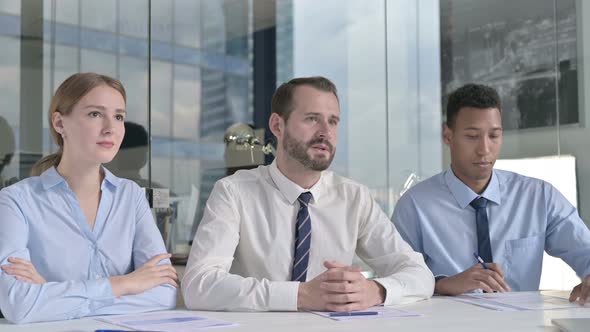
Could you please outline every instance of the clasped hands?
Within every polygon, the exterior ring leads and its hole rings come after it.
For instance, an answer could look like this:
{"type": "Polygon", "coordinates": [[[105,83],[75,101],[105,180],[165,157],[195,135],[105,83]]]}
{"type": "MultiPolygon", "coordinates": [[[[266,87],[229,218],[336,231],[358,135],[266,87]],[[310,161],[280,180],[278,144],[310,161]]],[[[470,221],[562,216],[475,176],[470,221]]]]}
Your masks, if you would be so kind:
{"type": "MultiPolygon", "coordinates": [[[[166,253],[157,255],[150,259],[139,268],[130,273],[123,275],[109,277],[113,293],[117,297],[125,295],[129,295],[138,294],[150,289],[165,284],[169,284],[178,289],[179,280],[175,268],[170,264],[157,265],[160,261],[171,258],[170,254],[166,253]]],[[[11,264],[2,265],[1,268],[6,274],[14,276],[19,281],[35,284],[43,284],[47,282],[38,272],[31,262],[20,258],[13,257],[9,257],[7,261],[11,264]]]]}
{"type": "Polygon", "coordinates": [[[300,283],[298,293],[298,310],[346,312],[364,310],[372,306],[384,303],[386,293],[384,287],[374,281],[366,279],[361,273],[360,268],[345,265],[338,262],[331,261],[327,261],[323,263],[327,270],[310,281],[300,283]]]}

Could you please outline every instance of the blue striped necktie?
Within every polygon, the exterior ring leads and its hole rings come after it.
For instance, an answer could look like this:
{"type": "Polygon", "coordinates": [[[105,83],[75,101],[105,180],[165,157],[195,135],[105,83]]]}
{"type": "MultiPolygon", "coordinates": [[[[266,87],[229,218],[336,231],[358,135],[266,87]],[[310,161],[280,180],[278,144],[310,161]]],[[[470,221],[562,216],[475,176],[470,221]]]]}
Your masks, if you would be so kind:
{"type": "Polygon", "coordinates": [[[485,197],[479,197],[475,199],[469,204],[476,210],[476,225],[478,241],[478,255],[486,262],[493,262],[493,258],[492,254],[490,238],[487,212],[486,208],[488,201],[485,197]]]}
{"type": "Polygon", "coordinates": [[[295,244],[294,257],[291,281],[296,281],[305,282],[308,268],[309,255],[311,240],[311,221],[308,209],[308,204],[312,196],[311,192],[303,192],[298,199],[300,205],[297,216],[297,221],[295,229],[295,244]]]}

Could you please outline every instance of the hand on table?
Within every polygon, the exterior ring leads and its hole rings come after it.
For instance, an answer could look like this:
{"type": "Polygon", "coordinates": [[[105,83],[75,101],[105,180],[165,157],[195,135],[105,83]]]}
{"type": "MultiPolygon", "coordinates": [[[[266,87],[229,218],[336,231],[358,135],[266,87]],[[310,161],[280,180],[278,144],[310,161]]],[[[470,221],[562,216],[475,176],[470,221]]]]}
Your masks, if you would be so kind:
{"type": "Polygon", "coordinates": [[[492,263],[485,263],[490,269],[486,269],[479,263],[458,274],[438,280],[435,285],[435,293],[443,295],[457,295],[479,289],[481,289],[487,292],[507,292],[512,291],[505,281],[503,272],[499,265],[492,263]]]}
{"type": "Polygon", "coordinates": [[[578,301],[580,305],[584,305],[587,301],[587,299],[590,294],[590,275],[588,275],[580,284],[574,287],[570,295],[569,300],[571,302],[575,302],[576,300],[578,301]]]}
{"type": "Polygon", "coordinates": [[[381,285],[374,281],[366,279],[361,273],[359,268],[345,265],[337,262],[331,262],[327,261],[323,263],[327,270],[312,280],[300,284],[298,296],[298,309],[305,310],[347,312],[367,309],[369,307],[383,303],[385,298],[385,289],[381,285]]]}

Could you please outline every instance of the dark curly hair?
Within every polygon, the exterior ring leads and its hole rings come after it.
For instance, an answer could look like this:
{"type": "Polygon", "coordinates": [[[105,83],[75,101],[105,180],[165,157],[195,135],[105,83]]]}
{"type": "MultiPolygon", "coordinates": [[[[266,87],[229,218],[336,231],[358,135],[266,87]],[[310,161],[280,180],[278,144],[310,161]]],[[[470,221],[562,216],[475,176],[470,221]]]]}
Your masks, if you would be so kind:
{"type": "Polygon", "coordinates": [[[497,92],[494,88],[485,85],[469,83],[459,88],[449,95],[446,111],[446,123],[449,128],[453,128],[458,112],[465,107],[471,107],[480,109],[497,108],[501,113],[501,103],[500,98],[497,92]]]}

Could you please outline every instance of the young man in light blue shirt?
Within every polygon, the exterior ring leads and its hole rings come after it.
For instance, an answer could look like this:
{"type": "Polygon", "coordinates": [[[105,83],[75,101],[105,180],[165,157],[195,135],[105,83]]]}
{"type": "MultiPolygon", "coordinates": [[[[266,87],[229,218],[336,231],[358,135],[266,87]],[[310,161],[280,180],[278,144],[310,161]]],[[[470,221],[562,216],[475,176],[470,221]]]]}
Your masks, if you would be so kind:
{"type": "Polygon", "coordinates": [[[577,211],[562,194],[547,182],[510,172],[492,169],[502,146],[501,106],[499,96],[494,89],[483,85],[467,84],[450,95],[447,107],[447,118],[443,134],[444,143],[450,147],[451,168],[420,183],[405,193],[397,204],[392,218],[402,236],[416,251],[421,252],[436,278],[435,292],[439,294],[455,295],[480,289],[490,292],[521,291],[538,290],[544,250],[568,263],[583,280],[572,291],[570,299],[584,304],[590,292],[590,232],[579,216],[577,211]],[[481,257],[486,264],[477,263],[477,256],[481,257]]]}

